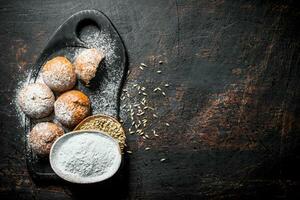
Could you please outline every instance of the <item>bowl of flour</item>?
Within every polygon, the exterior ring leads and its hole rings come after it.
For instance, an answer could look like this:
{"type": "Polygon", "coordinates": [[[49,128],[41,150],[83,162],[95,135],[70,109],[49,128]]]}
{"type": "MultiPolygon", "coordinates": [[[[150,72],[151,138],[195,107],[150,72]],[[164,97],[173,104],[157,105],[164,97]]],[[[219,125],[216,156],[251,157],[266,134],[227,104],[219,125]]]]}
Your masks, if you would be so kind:
{"type": "Polygon", "coordinates": [[[120,166],[122,158],[121,151],[118,142],[110,136],[100,131],[89,131],[84,130],[80,131],[74,131],[66,134],[57,139],[52,146],[49,157],[51,166],[56,174],[63,179],[73,183],[79,183],[83,184],[101,182],[113,176],[118,170],[120,166]]]}

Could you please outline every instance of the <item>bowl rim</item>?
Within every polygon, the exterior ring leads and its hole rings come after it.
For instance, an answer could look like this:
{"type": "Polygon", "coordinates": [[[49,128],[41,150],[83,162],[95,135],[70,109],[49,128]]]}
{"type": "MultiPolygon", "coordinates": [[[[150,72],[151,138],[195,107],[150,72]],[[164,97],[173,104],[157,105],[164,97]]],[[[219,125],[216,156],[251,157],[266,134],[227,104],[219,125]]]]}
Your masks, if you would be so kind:
{"type": "Polygon", "coordinates": [[[88,184],[101,182],[110,178],[118,171],[121,165],[122,159],[122,155],[120,147],[118,141],[109,135],[101,131],[93,130],[79,130],[77,131],[72,131],[65,134],[61,136],[52,144],[49,155],[49,160],[51,168],[52,168],[56,175],[57,175],[64,180],[65,180],[72,183],[84,184],[88,184]],[[83,134],[85,133],[92,133],[101,134],[103,138],[104,137],[108,138],[109,139],[114,143],[118,150],[118,155],[120,156],[117,156],[118,160],[116,162],[113,166],[113,170],[111,170],[110,174],[100,178],[94,177],[90,180],[89,181],[87,177],[82,179],[77,177],[75,178],[69,178],[69,176],[64,175],[56,166],[54,163],[53,157],[55,154],[54,148],[55,148],[57,144],[67,137],[73,137],[77,134],[83,134]],[[74,136],[69,136],[72,135],[74,136]]]}
{"type": "MultiPolygon", "coordinates": [[[[94,118],[100,117],[103,118],[107,118],[111,120],[120,125],[121,128],[125,135],[125,130],[121,122],[120,122],[114,117],[109,115],[103,114],[97,114],[89,116],[84,119],[78,124],[76,126],[73,130],[74,131],[81,130],[83,130],[79,128],[86,122],[93,119],[94,118]]],[[[95,130],[93,129],[86,129],[89,130],[95,130]]]]}

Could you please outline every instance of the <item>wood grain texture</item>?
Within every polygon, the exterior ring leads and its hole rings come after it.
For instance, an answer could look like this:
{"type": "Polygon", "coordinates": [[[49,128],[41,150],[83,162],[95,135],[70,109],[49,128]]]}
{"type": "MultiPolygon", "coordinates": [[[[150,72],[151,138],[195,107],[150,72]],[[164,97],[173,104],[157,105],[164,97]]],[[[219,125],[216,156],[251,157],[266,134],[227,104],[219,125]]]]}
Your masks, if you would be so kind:
{"type": "MultiPolygon", "coordinates": [[[[0,1],[0,39],[2,48],[0,52],[0,130],[0,199],[79,199],[96,194],[95,198],[113,193],[111,199],[288,199],[299,199],[299,175],[300,87],[299,53],[300,41],[298,28],[300,11],[296,1],[282,2],[277,1],[169,0],[114,1],[109,0],[71,1],[47,1],[30,0],[26,1],[0,1]],[[24,144],[23,129],[19,122],[13,101],[18,82],[25,79],[28,71],[56,28],[72,14],[83,9],[99,9],[109,17],[119,32],[127,48],[131,73],[128,77],[125,88],[129,89],[133,83],[138,82],[150,89],[162,82],[170,83],[166,98],[154,95],[148,96],[154,106],[159,107],[159,118],[150,125],[156,128],[160,137],[144,141],[136,136],[128,136],[128,145],[133,154],[125,158],[126,164],[120,177],[108,184],[87,187],[33,183],[28,174],[24,157],[24,144]],[[160,60],[165,61],[161,67],[163,72],[160,76],[150,70],[139,71],[138,64],[143,62],[154,68],[160,60]],[[168,158],[163,164],[158,160],[163,157],[168,158]],[[150,151],[143,151],[146,146],[152,147],[150,151]],[[163,122],[167,122],[171,125],[168,129],[163,122]]],[[[122,111],[125,127],[129,127],[129,115],[122,111]]],[[[129,103],[133,98],[122,103],[129,103]]]]}

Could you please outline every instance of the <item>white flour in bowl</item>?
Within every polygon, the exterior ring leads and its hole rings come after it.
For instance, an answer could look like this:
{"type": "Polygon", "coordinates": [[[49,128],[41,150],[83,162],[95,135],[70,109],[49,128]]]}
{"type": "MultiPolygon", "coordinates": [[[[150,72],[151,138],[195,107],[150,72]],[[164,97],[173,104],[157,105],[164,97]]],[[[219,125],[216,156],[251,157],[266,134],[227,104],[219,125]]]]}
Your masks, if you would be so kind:
{"type": "Polygon", "coordinates": [[[57,169],[63,174],[69,177],[86,178],[98,177],[102,175],[109,174],[115,172],[111,172],[118,161],[119,153],[115,143],[111,140],[103,136],[98,133],[81,133],[77,135],[73,135],[60,144],[58,144],[54,154],[52,157],[52,161],[56,169],[57,169]]]}

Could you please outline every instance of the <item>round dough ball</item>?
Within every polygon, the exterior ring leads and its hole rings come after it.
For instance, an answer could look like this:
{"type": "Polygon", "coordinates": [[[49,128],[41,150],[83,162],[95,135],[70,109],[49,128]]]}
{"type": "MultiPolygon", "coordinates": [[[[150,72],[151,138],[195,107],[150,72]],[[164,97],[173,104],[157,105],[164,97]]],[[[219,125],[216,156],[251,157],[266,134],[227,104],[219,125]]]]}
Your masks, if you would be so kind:
{"type": "Polygon", "coordinates": [[[41,156],[45,156],[49,155],[52,144],[54,143],[56,139],[64,134],[64,130],[59,126],[53,123],[47,122],[43,122],[35,125],[29,134],[28,137],[29,144],[33,151],[37,154],[41,156]]]}
{"type": "Polygon", "coordinates": [[[75,90],[71,90],[62,94],[55,102],[54,105],[55,116],[58,121],[62,124],[68,127],[73,127],[83,120],[83,119],[89,115],[90,111],[90,101],[88,97],[83,93],[79,91],[75,90]]]}
{"type": "Polygon", "coordinates": [[[55,98],[53,93],[47,85],[39,83],[35,83],[26,86],[20,90],[20,91],[17,98],[18,99],[18,103],[25,114],[32,118],[42,118],[47,116],[53,111],[54,101],[55,103],[55,98]]]}
{"type": "Polygon", "coordinates": [[[74,86],[76,82],[76,76],[75,72],[71,63],[68,59],[64,57],[59,56],[50,60],[43,66],[42,73],[43,80],[48,86],[50,88],[54,91],[61,92],[68,90],[69,90],[74,87],[74,86]]]}
{"type": "Polygon", "coordinates": [[[103,60],[104,56],[104,54],[100,51],[94,48],[90,49],[86,49],[81,52],[76,58],[74,62],[74,66],[78,79],[82,80],[85,84],[89,84],[90,80],[95,77],[96,73],[98,67],[100,62],[103,60]]]}

